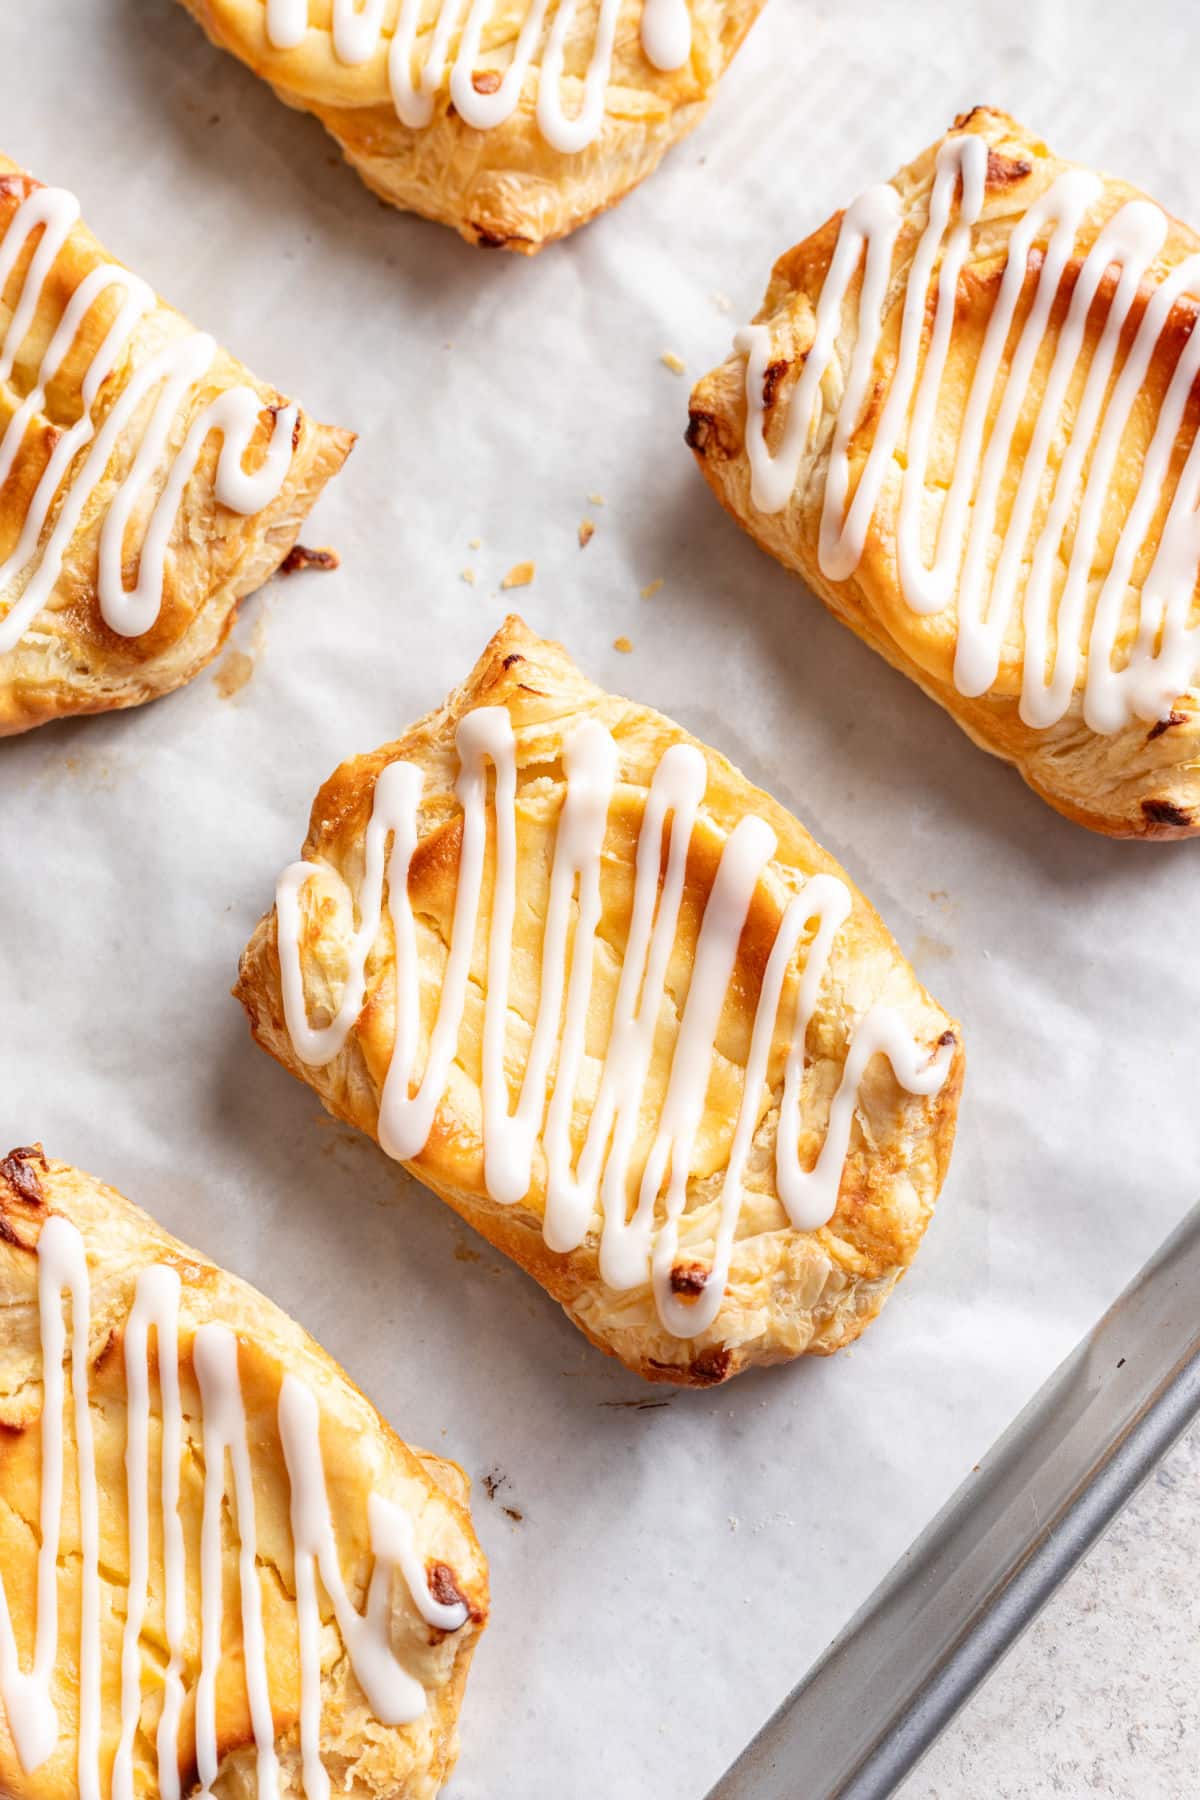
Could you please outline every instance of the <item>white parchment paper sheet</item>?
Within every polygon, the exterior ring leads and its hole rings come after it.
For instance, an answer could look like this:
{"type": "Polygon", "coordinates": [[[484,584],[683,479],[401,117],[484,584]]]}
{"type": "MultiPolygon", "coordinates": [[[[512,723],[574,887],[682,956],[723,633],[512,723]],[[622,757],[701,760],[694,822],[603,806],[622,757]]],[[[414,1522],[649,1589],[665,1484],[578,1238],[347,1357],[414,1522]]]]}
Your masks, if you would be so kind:
{"type": "Polygon", "coordinates": [[[477,1523],[493,1565],[494,1616],[467,1693],[459,1800],[696,1800],[1196,1195],[1199,846],[1109,845],[1058,819],[741,536],[709,496],[682,443],[689,379],[723,356],[779,252],[982,100],[1010,108],[1070,155],[1127,173],[1185,216],[1200,217],[1194,77],[1200,30],[1172,0],[1127,5],[770,2],[704,127],[616,212],[531,263],[469,249],[448,232],[385,210],[358,185],[320,129],[207,44],[171,0],[12,1],[0,10],[1,146],[45,178],[74,188],[105,242],[260,372],[362,439],[304,536],[342,552],[341,573],[279,581],[246,608],[235,639],[255,674],[231,700],[209,674],[165,703],[0,744],[1,1135],[85,1165],[275,1297],[325,1342],[406,1436],[457,1456],[475,1477],[477,1523]],[[597,679],[676,716],[794,808],[872,897],[933,990],[965,1022],[970,1064],[958,1149],[938,1220],[912,1274],[860,1348],[697,1395],[648,1388],[588,1347],[542,1294],[255,1049],[228,990],[240,948],[303,836],[312,793],[339,759],[391,737],[463,675],[506,609],[499,578],[530,557],[537,581],[513,599],[597,679]],[[668,349],[687,360],[688,380],[661,365],[668,349]]]}

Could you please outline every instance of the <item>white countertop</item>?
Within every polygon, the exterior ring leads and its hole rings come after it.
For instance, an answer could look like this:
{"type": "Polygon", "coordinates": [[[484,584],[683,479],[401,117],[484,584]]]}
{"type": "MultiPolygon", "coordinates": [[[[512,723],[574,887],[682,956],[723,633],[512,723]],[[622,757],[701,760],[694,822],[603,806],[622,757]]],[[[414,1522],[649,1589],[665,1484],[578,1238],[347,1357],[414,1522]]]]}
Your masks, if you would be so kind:
{"type": "Polygon", "coordinates": [[[899,1800],[1041,1800],[1053,1796],[1104,1796],[1106,1800],[1195,1800],[1200,1794],[1200,1579],[1200,1431],[1199,1426],[1187,1435],[900,1790],[899,1800]]]}

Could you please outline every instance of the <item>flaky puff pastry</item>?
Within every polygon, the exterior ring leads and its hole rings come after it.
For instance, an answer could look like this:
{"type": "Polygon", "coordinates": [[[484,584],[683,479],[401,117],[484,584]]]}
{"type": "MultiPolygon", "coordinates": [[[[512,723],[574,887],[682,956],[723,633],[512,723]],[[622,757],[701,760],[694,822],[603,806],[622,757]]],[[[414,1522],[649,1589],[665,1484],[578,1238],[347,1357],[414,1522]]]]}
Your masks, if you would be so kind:
{"type": "Polygon", "coordinates": [[[239,602],[279,568],[327,480],[342,467],[353,435],[318,424],[247,370],[110,258],[78,216],[78,202],[0,160],[0,736],[60,717],[137,705],[188,682],[216,654],[231,628],[239,602]]]}
{"type": "Polygon", "coordinates": [[[695,386],[687,439],[713,492],[757,542],[804,579],[832,612],[947,709],[978,744],[1013,763],[1038,794],[1066,816],[1111,836],[1181,837],[1200,829],[1200,608],[1194,516],[1200,481],[1194,324],[1200,307],[1200,238],[1128,185],[1067,164],[1007,115],[979,107],[896,176],[788,252],[776,264],[761,311],[731,358],[695,386]],[[874,296],[863,239],[882,256],[874,296]]]}
{"type": "Polygon", "coordinates": [[[457,1720],[469,1663],[488,1611],[487,1569],[467,1511],[467,1479],[456,1465],[405,1445],[335,1363],[300,1327],[254,1290],[174,1239],[115,1191],[33,1147],[0,1159],[0,1579],[14,1639],[15,1667],[0,1647],[0,1790],[12,1800],[71,1800],[82,1791],[153,1800],[176,1749],[182,1794],[207,1777],[219,1800],[319,1793],[318,1755],[335,1792],[364,1800],[427,1800],[439,1791],[457,1755],[457,1720]],[[304,1581],[307,1540],[293,1534],[297,1493],[329,1520],[346,1616],[361,1614],[370,1590],[375,1615],[351,1630],[371,1637],[385,1698],[398,1683],[409,1723],[381,1723],[358,1676],[368,1661],[358,1636],[344,1640],[322,1561],[314,1587],[314,1665],[302,1670],[297,1580],[304,1581]],[[285,1395],[303,1401],[299,1437],[317,1461],[311,1488],[292,1483],[284,1442],[285,1395]],[[376,1555],[376,1512],[386,1502],[409,1540],[409,1568],[376,1555]],[[59,1406],[47,1411],[54,1329],[62,1328],[59,1406]],[[180,1584],[168,1563],[167,1520],[178,1519],[180,1584]],[[39,1600],[39,1542],[46,1543],[55,1579],[39,1600]],[[205,1471],[221,1452],[222,1406],[235,1417],[215,1480],[205,1471]],[[178,1390],[171,1396],[166,1354],[175,1328],[178,1390]],[[210,1569],[205,1570],[205,1506],[216,1528],[210,1569]],[[39,1669],[34,1647],[49,1626],[49,1665],[39,1669]],[[427,1621],[436,1601],[453,1609],[443,1628],[427,1621]],[[316,1725],[308,1757],[301,1752],[302,1718],[316,1725]],[[263,1644],[256,1653],[246,1621],[258,1616],[263,1644]],[[255,1730],[255,1670],[266,1697],[255,1730]],[[167,1592],[178,1592],[178,1625],[169,1624],[167,1592]],[[215,1620],[211,1659],[204,1657],[202,1633],[215,1620]],[[164,1454],[175,1418],[179,1457],[164,1454]],[[173,1472],[179,1485],[171,1508],[164,1483],[173,1472]],[[84,1393],[90,1450],[78,1423],[84,1393]],[[206,1716],[204,1668],[214,1675],[206,1716]],[[61,1504],[53,1504],[57,1446],[61,1504]],[[88,1366],[73,1352],[82,1333],[88,1366]]]}
{"type": "Polygon", "coordinates": [[[843,1347],[873,1319],[917,1250],[949,1161],[964,1062],[957,1028],[924,990],[869,904],[793,816],[667,718],[593,686],[559,648],[510,617],[461,688],[395,743],[342,765],[316,796],[302,864],[289,871],[244,954],[236,989],[258,1042],[317,1093],[329,1111],[371,1133],[468,1222],[534,1276],[594,1343],[649,1379],[706,1386],[754,1365],[843,1347]],[[780,1199],[775,1162],[781,1099],[803,969],[821,973],[800,1037],[802,1103],[790,1150],[811,1170],[844,1108],[845,1154],[821,1165],[828,1195],[812,1228],[797,1229],[780,1199]],[[903,1085],[884,1054],[847,1076],[847,1058],[861,1057],[883,1004],[915,1070],[937,1077],[903,1085]],[[408,1002],[427,1125],[406,1115],[410,1083],[398,1059],[396,1020],[408,1002]],[[687,1177],[672,1242],[665,1233],[669,1183],[644,1174],[665,1129],[673,1132],[670,1178],[687,1177]],[[763,996],[785,918],[801,924],[777,1011],[763,996]],[[564,1202],[561,1191],[605,1148],[615,1188],[564,1202]],[[521,1092],[530,1138],[516,1151],[499,1115],[521,1092]],[[485,730],[495,758],[495,794],[480,784],[473,750],[485,730]],[[765,1022],[763,1081],[745,1082],[760,1009],[765,1022]],[[387,796],[416,780],[420,812],[386,814],[387,796]],[[383,824],[395,831],[386,906],[379,910],[383,824]],[[512,868],[497,881],[500,811],[512,825],[512,868]],[[625,982],[646,1026],[619,1023],[625,982]],[[613,1118],[603,1112],[608,1083],[629,1083],[613,1118]],[[499,993],[502,1073],[487,1016],[499,993]],[[663,956],[638,938],[653,913],[663,956]],[[727,1280],[719,1271],[721,1217],[729,1227],[727,1280]],[[736,1148],[744,1098],[748,1136],[736,1148]],[[470,941],[469,972],[453,966],[470,941]],[[456,1021],[454,981],[464,982],[456,1021]]]}
{"type": "MultiPolygon", "coordinates": [[[[765,0],[665,0],[691,15],[691,46],[678,68],[657,69],[645,53],[641,28],[645,0],[617,0],[602,115],[581,148],[565,151],[548,140],[537,119],[543,57],[556,10],[539,27],[515,106],[496,123],[479,130],[462,118],[449,93],[470,8],[450,0],[383,0],[380,27],[365,61],[351,62],[338,54],[335,21],[347,0],[307,0],[307,30],[293,47],[276,48],[268,31],[268,0],[182,0],[213,39],[273,85],[281,100],[318,116],[367,185],[387,202],[452,226],[470,243],[533,253],[614,204],[653,171],[666,151],[702,119],[726,68],[765,0]],[[415,14],[410,80],[426,69],[443,7],[455,12],[442,73],[430,86],[430,117],[421,126],[405,124],[397,109],[388,67],[391,44],[403,11],[415,14]]],[[[497,95],[537,0],[474,0],[484,6],[483,24],[470,75],[473,92],[482,98],[497,95]]],[[[577,0],[563,46],[560,104],[568,120],[576,119],[584,102],[585,77],[615,0],[577,0]]]]}

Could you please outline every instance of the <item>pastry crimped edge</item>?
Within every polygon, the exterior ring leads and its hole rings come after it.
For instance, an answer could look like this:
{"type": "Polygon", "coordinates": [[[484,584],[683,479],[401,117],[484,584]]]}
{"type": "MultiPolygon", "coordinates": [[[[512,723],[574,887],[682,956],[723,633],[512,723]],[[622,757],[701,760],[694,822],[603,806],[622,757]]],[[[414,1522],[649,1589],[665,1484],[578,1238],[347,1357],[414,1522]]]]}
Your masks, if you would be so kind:
{"type": "MultiPolygon", "coordinates": [[[[949,1165],[964,1068],[961,1030],[921,987],[873,909],[834,862],[782,806],[749,784],[727,760],[660,715],[605,693],[581,675],[560,646],[540,639],[514,616],[495,635],[464,684],[393,744],[342,765],[316,796],[305,855],[321,856],[321,844],[345,826],[348,840],[381,767],[401,756],[445,764],[457,720],[478,706],[519,703],[521,687],[547,704],[550,719],[574,717],[580,708],[606,706],[654,735],[656,744],[687,743],[701,750],[709,772],[706,811],[733,819],[754,811],[803,852],[805,873],[836,872],[853,894],[853,952],[843,943],[838,975],[874,954],[903,987],[919,1038],[932,1046],[953,1040],[952,1063],[940,1092],[920,1102],[906,1095],[898,1140],[890,1144],[893,1186],[883,1166],[890,1159],[855,1146],[846,1162],[838,1212],[824,1230],[800,1233],[786,1223],[737,1242],[725,1299],[711,1327],[691,1338],[672,1337],[658,1319],[647,1286],[623,1293],[608,1288],[598,1275],[595,1221],[583,1245],[561,1254],[545,1246],[539,1202],[505,1206],[492,1200],[482,1185],[431,1174],[424,1152],[405,1167],[475,1229],[532,1275],[594,1344],[649,1380],[710,1387],[751,1366],[782,1361],[804,1353],[832,1354],[857,1338],[881,1308],[916,1253],[949,1165]],[[894,1237],[874,1268],[854,1244],[836,1234],[839,1218],[858,1209],[884,1218],[894,1237]]],[[[296,1055],[284,1015],[275,910],[259,921],[242,958],[234,993],[246,1010],[254,1037],[284,1068],[311,1087],[334,1116],[376,1135],[379,1095],[354,1037],[325,1068],[306,1067],[296,1055]]],[[[464,1125],[443,1099],[434,1133],[440,1152],[464,1125]]],[[[890,1070],[874,1082],[893,1083],[890,1070]]]]}
{"type": "MultiPolygon", "coordinates": [[[[98,604],[92,535],[100,508],[89,501],[86,543],[76,533],[54,591],[70,595],[66,613],[86,612],[82,630],[49,630],[47,608],[36,614],[13,649],[0,654],[0,736],[17,734],[57,718],[100,713],[140,705],[190,682],[219,652],[235,622],[240,602],[261,587],[284,561],[327,482],[341,469],[355,441],[353,432],[320,424],[299,408],[293,430],[292,457],[279,493],[258,512],[243,516],[220,504],[210,490],[218,451],[210,438],[185,488],[171,535],[159,619],[140,637],[122,638],[103,622],[98,604]],[[191,612],[174,635],[162,612],[191,612]]],[[[191,420],[213,396],[242,384],[255,391],[265,410],[277,412],[289,402],[220,348],[209,373],[188,395],[172,423],[168,454],[176,453],[191,420]]],[[[157,305],[135,332],[134,349],[103,384],[94,410],[102,417],[124,388],[130,367],[148,360],[159,343],[172,340],[193,329],[181,313],[158,296],[157,305]]],[[[53,270],[54,291],[63,297],[99,265],[116,262],[81,220],[74,226],[53,270]]],[[[10,203],[42,185],[19,166],[0,156],[0,202],[10,203]]],[[[65,493],[87,451],[73,464],[61,491],[65,493]]],[[[30,422],[27,437],[47,423],[40,413],[30,422]]],[[[108,473],[101,489],[112,490],[108,473]]]]}
{"type": "MultiPolygon", "coordinates": [[[[27,1304],[37,1314],[36,1244],[47,1218],[59,1214],[81,1231],[87,1251],[92,1293],[90,1340],[95,1371],[122,1341],[137,1272],[155,1262],[175,1268],[183,1285],[179,1362],[190,1361],[192,1332],[209,1319],[232,1330],[258,1366],[299,1375],[321,1406],[322,1428],[335,1421],[338,1442],[368,1447],[356,1472],[364,1494],[375,1476],[425,1489],[419,1533],[434,1555],[453,1552],[452,1576],[467,1607],[467,1622],[455,1633],[431,1632],[429,1656],[447,1665],[418,1726],[423,1739],[410,1738],[410,1726],[385,1727],[374,1717],[351,1669],[350,1657],[323,1607],[321,1749],[336,1790],[358,1800],[435,1800],[458,1755],[458,1719],[471,1660],[489,1613],[487,1564],[472,1526],[467,1475],[455,1462],[405,1443],[331,1356],[294,1319],[250,1285],[175,1238],[120,1193],[74,1166],[47,1158],[36,1143],[0,1157],[0,1260],[28,1255],[35,1266],[27,1304]],[[332,1670],[327,1665],[330,1629],[337,1649],[332,1670]]],[[[242,1707],[231,1709],[219,1699],[220,1765],[212,1788],[219,1800],[247,1800],[257,1792],[252,1726],[242,1707]]],[[[76,1767],[73,1731],[54,1754],[62,1780],[53,1784],[20,1769],[0,1701],[0,1784],[13,1800],[74,1800],[76,1767]]],[[[5,1353],[6,1394],[0,1397],[0,1459],[41,1416],[21,1398],[26,1385],[41,1386],[40,1366],[11,1392],[12,1355],[5,1353]]],[[[298,1800],[304,1793],[297,1719],[276,1720],[281,1800],[298,1800]]],[[[64,1646],[77,1648],[78,1586],[59,1582],[59,1675],[64,1646]]],[[[259,1562],[271,1561],[260,1529],[266,1484],[256,1481],[259,1562]]],[[[65,1690],[77,1724],[77,1673],[68,1689],[57,1679],[54,1694],[62,1715],[65,1690]]],[[[32,1620],[13,1612],[19,1647],[32,1644],[32,1620]]],[[[274,1646],[283,1668],[294,1652],[295,1615],[290,1615],[288,1643],[274,1646]]],[[[93,1429],[113,1433],[92,1391],[93,1429]]],[[[110,1639],[106,1663],[119,1674],[120,1644],[110,1639]]],[[[344,1461],[326,1472],[344,1483],[351,1473],[344,1461]]],[[[197,1772],[182,1766],[184,1794],[197,1772]]],[[[67,1445],[67,1468],[73,1468],[73,1435],[67,1445]]],[[[366,1526],[355,1529],[361,1548],[366,1526]]],[[[121,1418],[127,1394],[121,1382],[121,1418]]],[[[265,1452],[256,1438],[255,1459],[265,1452]]]]}
{"type": "Polygon", "coordinates": [[[527,74],[518,106],[509,120],[483,131],[468,126],[454,112],[443,84],[430,125],[411,129],[398,118],[390,101],[341,105],[323,102],[312,79],[301,90],[286,81],[286,56],[265,44],[258,0],[180,0],[219,48],[229,51],[270,84],[281,101],[320,120],[367,187],[388,204],[451,227],[470,244],[531,255],[582,226],[618,202],[651,174],[669,149],[702,122],[724,73],[766,0],[691,0],[694,30],[703,31],[703,46],[684,71],[661,73],[645,65],[650,77],[635,84],[610,83],[603,124],[596,139],[580,152],[564,153],[544,142],[536,122],[538,66],[527,74]]]}
{"type": "MultiPolygon", "coordinates": [[[[1109,736],[1092,730],[1084,720],[1079,690],[1059,723],[1038,729],[1020,720],[1017,695],[991,693],[971,699],[920,665],[880,620],[860,573],[833,582],[822,574],[814,547],[823,489],[816,479],[779,514],[764,514],[752,502],[746,449],[745,358],[737,353],[699,380],[691,395],[686,440],[712,492],[742,528],[790,572],[798,575],[830,611],[947,711],[978,746],[1014,765],[1028,785],[1061,815],[1096,832],[1117,838],[1176,839],[1200,833],[1200,690],[1182,693],[1166,717],[1152,724],[1135,719],[1109,736]]],[[[1037,176],[1041,164],[1060,172],[1074,166],[1050,154],[1043,142],[1002,112],[978,106],[897,174],[896,182],[911,183],[951,135],[977,133],[995,155],[995,189],[1008,188],[1024,163],[1037,176]]],[[[790,299],[805,292],[806,255],[817,257],[841,214],[778,258],[756,323],[789,316],[790,299]]],[[[1200,237],[1169,215],[1171,253],[1200,249],[1200,237]]],[[[1143,198],[1138,189],[1105,176],[1105,194],[1120,201],[1143,198]]],[[[993,192],[991,158],[987,191],[993,192]]]]}

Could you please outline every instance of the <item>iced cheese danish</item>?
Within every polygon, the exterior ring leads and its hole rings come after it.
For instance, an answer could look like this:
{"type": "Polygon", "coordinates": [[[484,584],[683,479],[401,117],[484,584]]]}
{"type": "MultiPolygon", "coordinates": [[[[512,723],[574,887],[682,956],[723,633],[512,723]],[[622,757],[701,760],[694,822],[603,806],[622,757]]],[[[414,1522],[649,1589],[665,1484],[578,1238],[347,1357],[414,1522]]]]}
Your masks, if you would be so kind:
{"type": "Polygon", "coordinates": [[[524,0],[183,0],[212,38],[272,84],[283,100],[318,116],[364,181],[387,202],[452,226],[471,243],[531,253],[568,233],[618,200],[654,170],[664,153],[703,118],[726,68],[765,0],[524,0]]]}
{"type": "Polygon", "coordinates": [[[795,819],[713,752],[661,715],[597,689],[556,646],[510,618],[446,704],[386,747],[343,764],[317,794],[302,860],[288,868],[243,957],[237,989],[259,1043],[534,1276],[593,1341],[650,1379],[709,1385],[751,1365],[848,1344],[878,1312],[918,1248],[949,1161],[964,1061],[958,1027],[925,992],[866,899],[795,819]]]}
{"type": "Polygon", "coordinates": [[[166,1233],[113,1190],[30,1147],[0,1158],[0,1791],[14,1800],[179,1800],[185,1793],[311,1800],[432,1800],[455,1762],[458,1714],[469,1663],[488,1611],[487,1569],[467,1512],[467,1479],[455,1465],[404,1444],[328,1355],[275,1305],[166,1233]]]}
{"type": "Polygon", "coordinates": [[[0,735],[16,733],[58,717],[132,706],[179,687],[214,657],[231,628],[239,602],[279,568],[327,480],[341,468],[353,441],[350,433],[322,426],[248,371],[160,299],[146,282],[110,258],[81,221],[79,202],[64,189],[46,187],[0,157],[0,735]]]}
{"type": "Polygon", "coordinates": [[[942,704],[977,743],[1012,762],[1036,791],[1071,819],[1112,836],[1182,837],[1200,830],[1200,387],[1200,237],[1129,185],[1065,162],[1005,114],[978,108],[889,182],[873,187],[778,261],[757,320],[738,335],[733,355],[694,389],[688,440],[715,494],[758,543],[799,574],[834,613],[942,704]]]}

